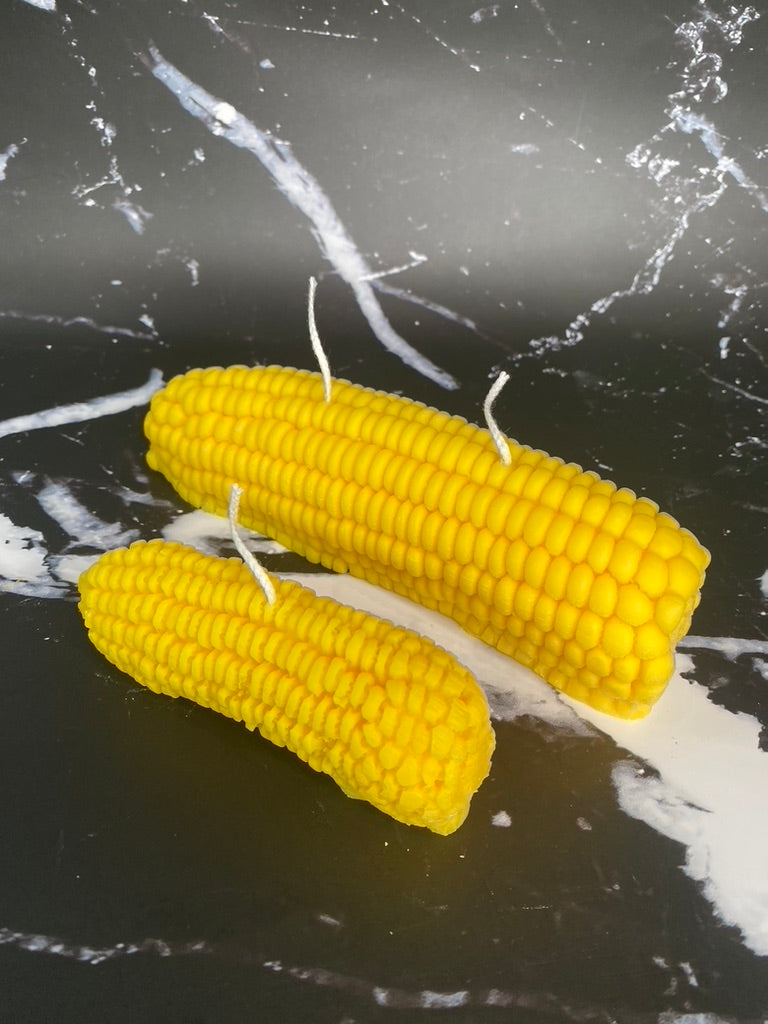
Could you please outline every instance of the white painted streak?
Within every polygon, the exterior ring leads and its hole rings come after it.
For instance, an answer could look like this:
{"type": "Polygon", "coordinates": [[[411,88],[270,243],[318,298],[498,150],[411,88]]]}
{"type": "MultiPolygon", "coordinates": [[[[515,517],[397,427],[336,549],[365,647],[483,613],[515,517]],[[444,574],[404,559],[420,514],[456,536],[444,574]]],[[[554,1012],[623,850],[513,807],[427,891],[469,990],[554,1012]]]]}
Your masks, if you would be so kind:
{"type": "MultiPolygon", "coordinates": [[[[138,331],[128,328],[111,325],[103,325],[86,316],[78,316],[70,318],[66,318],[51,314],[37,314],[16,310],[0,310],[0,318],[36,323],[43,323],[50,326],[63,327],[83,327],[106,335],[131,338],[139,340],[156,340],[158,336],[156,332],[150,333],[138,331]]],[[[140,321],[152,326],[150,318],[142,317],[140,321]]]]}
{"type": "Polygon", "coordinates": [[[123,530],[119,523],[108,523],[96,516],[78,501],[68,486],[64,483],[49,481],[36,495],[37,501],[43,510],[72,540],[73,544],[88,546],[104,551],[128,544],[138,538],[138,531],[134,529],[123,530]]]}
{"type": "Polygon", "coordinates": [[[0,152],[0,183],[6,179],[6,172],[8,163],[19,153],[19,144],[10,144],[4,151],[0,152]]]}
{"type": "Polygon", "coordinates": [[[424,298],[404,289],[401,289],[384,282],[381,277],[374,274],[372,278],[372,285],[375,290],[381,293],[390,295],[406,302],[417,305],[446,319],[477,333],[478,329],[476,322],[437,302],[424,298]]]}
{"type": "Polygon", "coordinates": [[[159,939],[148,938],[138,943],[120,942],[112,946],[100,947],[72,944],[55,937],[39,933],[29,933],[14,931],[5,927],[0,929],[0,946],[4,945],[15,946],[28,952],[42,953],[93,965],[97,965],[116,958],[121,958],[142,953],[162,957],[197,955],[211,953],[211,947],[203,941],[179,944],[169,943],[159,939]]]}
{"type": "Polygon", "coordinates": [[[295,158],[288,143],[277,139],[258,128],[228,103],[218,99],[193,82],[151,47],[152,74],[174,95],[185,110],[204,124],[209,131],[257,157],[284,196],[306,216],[313,226],[313,233],[324,255],[351,289],[360,308],[374,334],[385,347],[413,369],[444,387],[451,389],[458,385],[453,377],[419,353],[393,329],[380,305],[369,280],[371,271],[317,180],[295,158]]]}
{"type": "Polygon", "coordinates": [[[42,10],[52,12],[56,11],[56,4],[55,0],[23,0],[28,4],[42,10]]]}
{"type": "Polygon", "coordinates": [[[725,153],[725,138],[707,116],[692,109],[692,104],[701,104],[709,95],[716,104],[727,94],[727,85],[717,73],[723,62],[720,54],[705,49],[706,36],[714,26],[727,45],[736,46],[742,42],[743,27],[761,16],[753,7],[730,5],[727,17],[719,17],[700,2],[698,21],[686,22],[678,26],[675,33],[690,48],[690,59],[680,70],[681,87],[667,98],[666,114],[670,121],[648,142],[639,143],[627,156],[627,163],[636,169],[645,166],[649,176],[663,191],[669,224],[664,238],[636,272],[630,284],[594,301],[587,310],[578,314],[566,328],[563,337],[551,336],[530,341],[531,348],[538,353],[556,351],[581,343],[595,316],[603,316],[617,301],[634,296],[648,295],[656,288],[666,267],[673,258],[694,217],[715,205],[724,193],[730,178],[747,191],[768,213],[768,197],[746,174],[737,162],[725,153]],[[675,171],[681,163],[653,152],[651,144],[659,145],[672,131],[698,136],[703,146],[716,162],[715,167],[699,167],[691,177],[675,171]]]}
{"type": "Polygon", "coordinates": [[[688,635],[679,642],[678,649],[688,651],[709,650],[718,652],[733,660],[740,656],[752,654],[768,655],[768,641],[754,638],[709,637],[688,635]]]}
{"type": "Polygon", "coordinates": [[[498,17],[501,8],[501,4],[495,4],[475,10],[470,16],[470,21],[474,24],[478,24],[489,18],[494,18],[498,17]]]}
{"type": "MultiPolygon", "coordinates": [[[[231,540],[227,518],[196,510],[179,516],[162,530],[163,537],[167,540],[189,545],[206,555],[216,555],[220,553],[221,543],[211,545],[210,540],[222,542],[231,540]]],[[[246,528],[241,526],[239,531],[245,535],[250,550],[268,554],[276,554],[285,553],[286,549],[276,541],[250,533],[246,528]]]]}
{"type": "Polygon", "coordinates": [[[182,260],[190,275],[191,281],[191,287],[197,287],[200,279],[200,265],[199,260],[189,257],[182,260]]]}
{"type": "Polygon", "coordinates": [[[673,112],[674,122],[677,128],[684,133],[697,135],[706,149],[717,161],[717,171],[730,175],[737,184],[754,196],[764,212],[768,212],[768,197],[746,173],[737,162],[725,153],[725,138],[720,134],[711,120],[701,114],[677,107],[673,112]]]}
{"type": "Polygon", "coordinates": [[[48,573],[45,563],[46,551],[43,534],[36,530],[16,525],[7,515],[0,513],[0,577],[15,582],[48,582],[48,573]]]}
{"type": "Polygon", "coordinates": [[[146,403],[154,393],[162,387],[163,381],[160,370],[153,369],[147,383],[137,388],[66,405],[56,406],[49,409],[0,421],[0,438],[29,431],[85,421],[108,415],[114,415],[146,403]]]}
{"type": "MultiPolygon", "coordinates": [[[[702,890],[723,922],[740,930],[747,946],[758,955],[768,956],[768,754],[759,748],[760,725],[753,716],[732,713],[710,702],[706,688],[676,673],[659,703],[644,721],[631,723],[610,719],[582,706],[579,711],[588,720],[659,773],[646,775],[638,764],[619,763],[612,774],[620,806],[627,813],[686,846],[684,871],[702,886],[702,890]]],[[[693,667],[685,656],[678,656],[687,672],[693,667]]]]}
{"type": "Polygon", "coordinates": [[[491,822],[494,827],[505,828],[510,828],[512,824],[511,818],[508,812],[503,809],[492,816],[491,822]]]}
{"type": "Polygon", "coordinates": [[[429,35],[431,39],[453,56],[457,58],[470,69],[476,72],[480,72],[480,67],[476,64],[470,62],[463,51],[453,46],[440,36],[436,34],[432,28],[428,26],[423,19],[397,2],[392,1],[392,6],[396,8],[402,15],[410,19],[429,35]]]}
{"type": "Polygon", "coordinates": [[[113,203],[113,208],[124,216],[132,230],[137,234],[142,235],[145,231],[147,222],[153,217],[152,213],[144,209],[141,205],[131,202],[124,198],[116,198],[113,203]]]}

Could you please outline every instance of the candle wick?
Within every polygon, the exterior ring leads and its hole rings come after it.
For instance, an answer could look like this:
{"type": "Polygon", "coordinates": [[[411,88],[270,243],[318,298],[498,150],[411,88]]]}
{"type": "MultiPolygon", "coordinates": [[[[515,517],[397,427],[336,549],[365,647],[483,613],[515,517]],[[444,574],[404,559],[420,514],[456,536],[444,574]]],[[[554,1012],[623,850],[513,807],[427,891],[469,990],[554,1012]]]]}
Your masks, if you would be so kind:
{"type": "Polygon", "coordinates": [[[483,405],[483,411],[488,430],[493,440],[503,465],[507,466],[511,465],[512,458],[509,443],[497,424],[492,412],[493,403],[509,379],[509,374],[504,371],[501,371],[489,390],[483,405]]]}
{"type": "Polygon", "coordinates": [[[268,604],[273,605],[276,601],[276,594],[274,586],[269,576],[252,553],[247,548],[238,530],[237,521],[240,499],[243,493],[240,487],[234,484],[230,488],[228,507],[228,518],[232,540],[236,549],[248,569],[261,589],[268,604]]]}
{"type": "Polygon", "coordinates": [[[319,366],[323,380],[324,398],[326,404],[330,402],[331,392],[331,376],[329,364],[317,329],[315,314],[315,296],[317,284],[315,277],[310,275],[309,281],[308,304],[308,324],[312,348],[319,366]]]}

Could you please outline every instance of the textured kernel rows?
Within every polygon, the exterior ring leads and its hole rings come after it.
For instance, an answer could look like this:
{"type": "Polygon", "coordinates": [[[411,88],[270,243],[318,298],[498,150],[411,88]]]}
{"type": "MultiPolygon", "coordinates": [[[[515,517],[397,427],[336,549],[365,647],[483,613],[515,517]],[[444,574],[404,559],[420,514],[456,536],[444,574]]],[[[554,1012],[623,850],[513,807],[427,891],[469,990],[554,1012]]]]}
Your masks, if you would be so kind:
{"type": "Polygon", "coordinates": [[[689,627],[710,556],[693,536],[651,502],[560,459],[511,442],[512,465],[504,467],[486,431],[419,403],[334,380],[331,402],[325,404],[319,375],[290,369],[233,367],[196,370],[175,379],[154,397],[144,426],[150,445],[148,459],[190,503],[223,515],[231,482],[243,487],[242,522],[335,571],[348,571],[451,616],[473,634],[534,670],[557,688],[605,712],[629,718],[643,717],[662,693],[673,671],[673,648],[689,627]]]}
{"type": "Polygon", "coordinates": [[[327,599],[291,582],[275,581],[277,601],[270,606],[240,559],[209,558],[179,544],[154,541],[107,553],[80,578],[80,608],[92,642],[113,664],[156,693],[186,697],[257,730],[276,745],[285,746],[316,770],[331,775],[347,795],[366,800],[401,821],[448,835],[464,821],[472,796],[488,772],[494,741],[486,700],[471,675],[448,654],[420,636],[327,599]]]}

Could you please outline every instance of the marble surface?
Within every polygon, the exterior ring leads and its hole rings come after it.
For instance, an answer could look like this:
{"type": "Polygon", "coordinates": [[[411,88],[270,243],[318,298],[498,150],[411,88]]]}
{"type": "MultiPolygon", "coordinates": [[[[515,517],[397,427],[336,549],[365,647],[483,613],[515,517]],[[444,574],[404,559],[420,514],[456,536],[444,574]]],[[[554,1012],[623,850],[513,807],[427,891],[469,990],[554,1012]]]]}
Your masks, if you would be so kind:
{"type": "Polygon", "coordinates": [[[462,2],[285,3],[238,0],[10,0],[0,10],[0,602],[4,645],[0,706],[0,1024],[56,1022],[443,1021],[752,1022],[768,1014],[768,584],[766,418],[768,404],[766,51],[768,11],[747,3],[462,2]],[[195,365],[275,362],[313,368],[305,321],[308,277],[318,278],[317,321],[335,375],[402,393],[478,422],[483,396],[500,368],[512,376],[495,409],[505,432],[654,498],[712,550],[712,566],[670,689],[647,721],[626,726],[578,707],[446,622],[345,578],[328,576],[268,542],[251,539],[269,571],[299,575],[318,589],[425,631],[465,661],[488,691],[498,736],[493,768],[460,832],[445,839],[398,825],[227,720],[141,691],[89,648],[76,610],[75,579],[95,555],[138,537],[179,536],[210,550],[229,550],[219,521],[190,512],[144,464],[143,410],[160,381],[195,365]]]}

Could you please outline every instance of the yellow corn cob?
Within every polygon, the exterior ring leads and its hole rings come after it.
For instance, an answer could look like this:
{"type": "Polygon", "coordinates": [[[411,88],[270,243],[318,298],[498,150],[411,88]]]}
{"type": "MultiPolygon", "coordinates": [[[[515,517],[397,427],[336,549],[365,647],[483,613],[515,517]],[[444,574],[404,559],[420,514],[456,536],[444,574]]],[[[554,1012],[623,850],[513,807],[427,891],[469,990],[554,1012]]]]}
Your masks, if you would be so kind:
{"type": "Polygon", "coordinates": [[[335,380],[331,400],[326,404],[319,374],[278,367],[191,370],[154,395],[145,423],[149,465],[164,474],[184,499],[211,512],[225,514],[230,483],[243,487],[242,522],[335,571],[348,571],[455,618],[467,630],[527,666],[567,694],[607,713],[626,718],[642,718],[662,693],[672,673],[674,646],[690,627],[710,553],[654,503],[576,466],[510,441],[511,466],[504,466],[487,431],[416,402],[335,380]]]}
{"type": "Polygon", "coordinates": [[[270,605],[241,560],[208,557],[177,543],[150,540],[105,554],[80,577],[80,608],[91,642],[117,667],[154,692],[185,697],[243,723],[277,745],[285,746],[316,770],[330,774],[348,796],[365,800],[403,823],[424,826],[444,836],[455,831],[467,817],[470,799],[488,773],[495,741],[485,697],[470,673],[450,655],[419,635],[314,594],[296,583],[274,580],[276,600],[270,605]]]}

